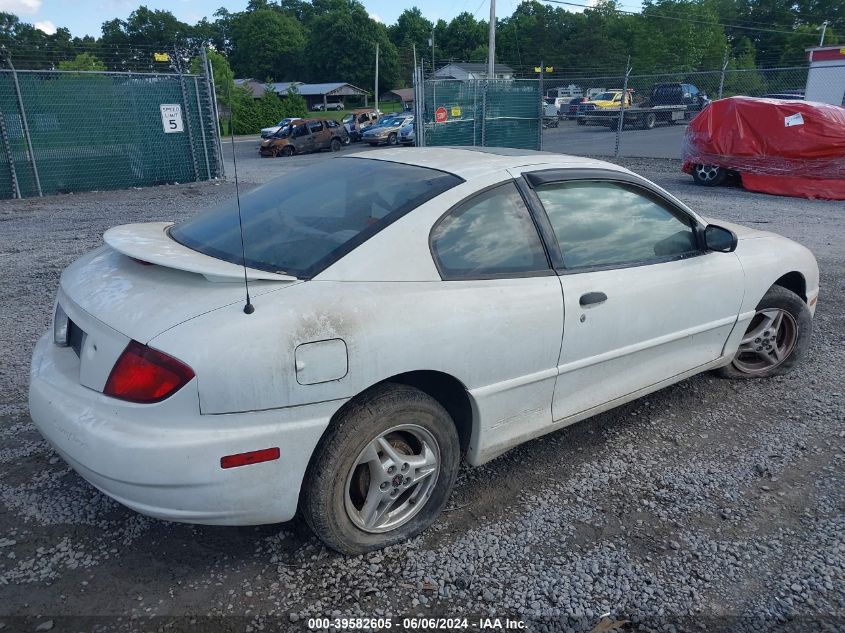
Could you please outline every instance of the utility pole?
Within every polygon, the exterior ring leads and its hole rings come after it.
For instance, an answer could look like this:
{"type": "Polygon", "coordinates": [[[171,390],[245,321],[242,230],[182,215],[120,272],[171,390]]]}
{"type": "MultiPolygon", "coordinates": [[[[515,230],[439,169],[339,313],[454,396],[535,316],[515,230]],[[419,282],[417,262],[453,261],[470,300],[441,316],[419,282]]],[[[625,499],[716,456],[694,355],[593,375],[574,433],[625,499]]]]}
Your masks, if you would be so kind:
{"type": "Polygon", "coordinates": [[[495,0],[490,0],[489,38],[488,47],[488,80],[492,80],[495,76],[494,72],[495,64],[495,35],[496,19],[495,0]]]}
{"type": "Polygon", "coordinates": [[[433,27],[432,29],[430,41],[431,47],[432,69],[432,79],[434,79],[435,69],[435,41],[434,36],[435,32],[433,27]]]}
{"type": "Polygon", "coordinates": [[[727,47],[726,48],[724,54],[723,62],[721,71],[719,89],[717,98],[721,99],[723,95],[725,76],[726,70],[728,66],[729,60],[729,51],[727,47]]]}
{"type": "Polygon", "coordinates": [[[825,37],[826,29],[829,23],[826,19],[822,24],[821,31],[821,35],[819,45],[820,47],[823,46],[824,39],[825,37]]]}
{"type": "Polygon", "coordinates": [[[378,113],[379,109],[379,44],[377,41],[376,45],[376,49],[375,82],[375,109],[378,113]]]}

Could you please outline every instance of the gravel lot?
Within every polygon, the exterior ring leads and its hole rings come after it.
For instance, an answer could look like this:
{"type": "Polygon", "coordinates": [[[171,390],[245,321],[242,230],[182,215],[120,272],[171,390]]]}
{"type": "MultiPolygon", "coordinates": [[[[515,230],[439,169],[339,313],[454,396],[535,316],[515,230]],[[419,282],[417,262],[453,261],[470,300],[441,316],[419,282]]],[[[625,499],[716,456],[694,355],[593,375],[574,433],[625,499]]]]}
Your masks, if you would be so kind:
{"type": "MultiPolygon", "coordinates": [[[[231,630],[246,631],[307,630],[309,617],[408,615],[467,617],[473,631],[479,617],[518,618],[535,631],[590,631],[607,612],[612,620],[631,619],[638,630],[845,631],[845,327],[845,204],[757,195],[734,188],[710,190],[695,187],[673,160],[629,159],[622,163],[662,185],[708,216],[767,228],[803,243],[816,253],[822,272],[822,288],[809,357],[792,375],[767,381],[726,381],[708,373],[525,445],[480,468],[462,470],[449,509],[431,530],[409,543],[350,560],[325,549],[299,523],[253,528],[216,528],[165,523],[129,512],[84,482],[55,455],[29,422],[26,400],[29,358],[35,340],[47,326],[60,271],[79,255],[100,243],[104,229],[119,223],[183,218],[234,193],[232,184],[185,185],[0,202],[0,340],[5,357],[0,369],[0,630],[231,630]]],[[[237,144],[242,183],[257,183],[301,165],[331,158],[327,155],[260,161],[252,140],[237,144]]]]}

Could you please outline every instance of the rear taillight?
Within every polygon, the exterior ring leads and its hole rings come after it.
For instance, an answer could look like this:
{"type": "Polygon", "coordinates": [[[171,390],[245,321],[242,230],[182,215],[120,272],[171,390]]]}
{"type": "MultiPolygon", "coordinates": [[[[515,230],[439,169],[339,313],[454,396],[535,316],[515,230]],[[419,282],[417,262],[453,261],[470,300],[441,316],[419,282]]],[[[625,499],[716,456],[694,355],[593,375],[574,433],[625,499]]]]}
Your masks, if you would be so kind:
{"type": "Polygon", "coordinates": [[[192,369],[180,361],[164,353],[141,344],[132,340],[118,359],[107,380],[104,391],[106,395],[136,403],[155,403],[167,398],[189,382],[195,375],[192,369]]]}

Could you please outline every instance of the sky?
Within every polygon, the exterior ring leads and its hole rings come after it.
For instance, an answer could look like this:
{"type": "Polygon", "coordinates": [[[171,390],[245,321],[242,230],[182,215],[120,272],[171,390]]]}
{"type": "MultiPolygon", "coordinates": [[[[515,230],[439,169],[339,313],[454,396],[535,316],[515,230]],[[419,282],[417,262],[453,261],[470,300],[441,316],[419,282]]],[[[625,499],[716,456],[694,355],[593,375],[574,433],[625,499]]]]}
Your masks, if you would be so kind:
{"type": "MultiPolygon", "coordinates": [[[[205,17],[212,18],[213,13],[222,5],[232,12],[241,11],[246,5],[248,0],[0,0],[0,10],[16,14],[22,21],[31,23],[45,32],[53,32],[56,27],[67,27],[73,36],[99,36],[101,23],[115,18],[126,19],[131,12],[142,4],[151,9],[169,9],[179,20],[192,24],[205,17]]],[[[388,24],[393,24],[404,9],[417,5],[429,20],[443,19],[447,21],[464,11],[472,12],[477,19],[487,19],[489,12],[489,0],[361,0],[373,18],[388,24]]],[[[499,17],[512,14],[519,0],[497,0],[497,10],[499,17]]]]}

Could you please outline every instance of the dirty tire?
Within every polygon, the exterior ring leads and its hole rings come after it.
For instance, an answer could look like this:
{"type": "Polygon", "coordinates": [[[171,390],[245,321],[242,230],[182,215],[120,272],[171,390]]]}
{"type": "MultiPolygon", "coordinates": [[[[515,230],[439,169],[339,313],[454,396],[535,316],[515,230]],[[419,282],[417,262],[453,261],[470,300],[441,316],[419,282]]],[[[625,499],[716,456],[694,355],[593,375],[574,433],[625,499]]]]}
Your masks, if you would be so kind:
{"type": "Polygon", "coordinates": [[[434,399],[420,390],[406,385],[387,383],[377,386],[355,399],[336,417],[315,451],[304,480],[301,507],[304,518],[313,531],[326,545],[344,554],[354,555],[382,548],[408,539],[427,529],[438,517],[449,498],[458,470],[460,459],[459,440],[455,426],[447,411],[434,399]],[[354,522],[347,510],[347,480],[365,448],[387,431],[403,423],[421,428],[436,441],[439,452],[439,462],[435,481],[425,500],[408,521],[390,530],[375,533],[362,529],[354,522]]]}
{"type": "Polygon", "coordinates": [[[391,146],[395,146],[397,143],[398,137],[396,133],[392,133],[388,135],[387,144],[391,146]]]}
{"type": "Polygon", "coordinates": [[[293,155],[294,151],[293,147],[288,145],[283,148],[281,152],[281,155],[285,157],[289,157],[293,155]]]}
{"type": "Polygon", "coordinates": [[[647,130],[654,128],[656,121],[656,115],[653,113],[646,113],[641,120],[641,125],[642,129],[647,130]]]}
{"type": "Polygon", "coordinates": [[[331,140],[330,146],[331,152],[337,152],[341,150],[343,145],[342,141],[336,137],[331,140]]]}
{"type": "Polygon", "coordinates": [[[578,125],[585,125],[586,123],[586,121],[584,119],[580,118],[576,118],[576,121],[578,125]]]}
{"type": "MultiPolygon", "coordinates": [[[[766,310],[781,310],[787,312],[792,318],[797,329],[794,344],[787,357],[778,364],[768,369],[751,373],[742,369],[743,364],[739,362],[741,352],[738,351],[732,362],[728,365],[719,369],[718,372],[722,377],[736,379],[766,378],[785,374],[791,371],[801,360],[806,353],[812,336],[812,317],[806,303],[797,295],[791,291],[781,286],[772,286],[767,292],[756,307],[757,315],[766,310]]],[[[756,316],[749,326],[749,331],[754,327],[756,316]]]]}

